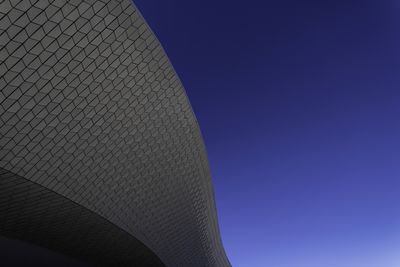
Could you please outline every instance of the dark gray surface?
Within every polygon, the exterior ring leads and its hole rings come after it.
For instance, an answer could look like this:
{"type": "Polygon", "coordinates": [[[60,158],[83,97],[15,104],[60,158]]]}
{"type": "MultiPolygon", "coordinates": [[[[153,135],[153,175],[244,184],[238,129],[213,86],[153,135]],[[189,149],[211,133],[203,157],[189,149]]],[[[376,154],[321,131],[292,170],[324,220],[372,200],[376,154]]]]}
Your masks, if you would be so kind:
{"type": "Polygon", "coordinates": [[[31,267],[90,267],[91,265],[82,261],[67,256],[59,253],[36,245],[30,242],[26,242],[15,239],[6,238],[0,235],[0,258],[1,266],[12,267],[20,266],[31,267]]]}
{"type": "MultiPolygon", "coordinates": [[[[161,267],[165,266],[156,255],[138,240],[118,227],[97,214],[48,189],[0,168],[0,234],[14,239],[28,241],[46,248],[53,248],[67,255],[81,259],[95,266],[146,266],[161,267]]],[[[18,260],[23,262],[25,267],[32,263],[22,258],[18,260]]],[[[4,265],[4,258],[0,258],[0,262],[4,265]]],[[[65,262],[64,258],[61,262],[65,262]]]]}
{"type": "Polygon", "coordinates": [[[129,0],[97,1],[93,0],[77,1],[13,1],[7,0],[0,3],[0,132],[0,164],[1,168],[51,191],[95,213],[141,241],[157,255],[167,266],[230,266],[220,240],[213,193],[206,154],[198,126],[182,86],[161,46],[136,9],[129,0]]]}

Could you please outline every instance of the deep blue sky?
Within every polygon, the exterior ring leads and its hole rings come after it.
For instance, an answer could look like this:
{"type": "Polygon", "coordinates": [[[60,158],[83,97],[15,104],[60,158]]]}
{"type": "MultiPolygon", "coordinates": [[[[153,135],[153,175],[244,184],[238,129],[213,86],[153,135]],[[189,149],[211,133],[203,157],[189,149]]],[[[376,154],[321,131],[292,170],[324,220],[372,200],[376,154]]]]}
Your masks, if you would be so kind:
{"type": "Polygon", "coordinates": [[[134,0],[142,13],[162,43],[185,87],[201,127],[208,152],[214,182],[222,237],[228,255],[234,267],[400,267],[400,1],[387,1],[311,1],[288,0],[274,1],[249,0],[245,1],[223,0],[134,0]]]}

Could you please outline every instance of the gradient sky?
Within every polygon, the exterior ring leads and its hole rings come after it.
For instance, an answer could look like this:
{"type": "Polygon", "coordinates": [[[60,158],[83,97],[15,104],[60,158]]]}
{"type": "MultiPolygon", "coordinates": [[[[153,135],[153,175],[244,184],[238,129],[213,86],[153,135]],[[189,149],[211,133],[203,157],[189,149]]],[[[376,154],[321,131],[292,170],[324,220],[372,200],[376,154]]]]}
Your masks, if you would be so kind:
{"type": "Polygon", "coordinates": [[[233,267],[400,267],[400,14],[400,1],[342,1],[298,0],[264,1],[206,0],[198,1],[176,0],[135,0],[136,4],[162,43],[185,87],[199,122],[208,152],[215,189],[219,219],[224,245],[233,267]]]}

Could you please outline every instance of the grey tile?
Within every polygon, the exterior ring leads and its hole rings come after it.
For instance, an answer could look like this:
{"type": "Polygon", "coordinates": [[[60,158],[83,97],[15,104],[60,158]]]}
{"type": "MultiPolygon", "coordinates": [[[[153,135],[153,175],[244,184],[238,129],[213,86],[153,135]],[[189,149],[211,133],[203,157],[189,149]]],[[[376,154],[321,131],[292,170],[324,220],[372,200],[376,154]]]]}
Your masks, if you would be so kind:
{"type": "Polygon", "coordinates": [[[21,209],[22,197],[16,194],[14,202],[0,202],[0,232],[11,227],[17,215],[25,218],[18,230],[5,232],[52,248],[97,260],[101,258],[122,262],[120,266],[141,262],[145,266],[230,266],[220,241],[209,171],[204,147],[198,127],[181,84],[161,46],[130,0],[13,1],[5,0],[0,5],[0,13],[4,14],[0,24],[0,56],[3,62],[0,67],[0,191],[17,190],[15,180],[21,186],[29,205],[30,212],[21,209]],[[53,227],[43,236],[45,229],[35,222],[41,217],[45,223],[52,223],[53,227]],[[60,238],[66,230],[74,237],[67,240],[60,238]],[[30,226],[39,234],[33,235],[23,229],[30,226]],[[74,224],[68,221],[71,216],[80,221],[74,224]],[[141,253],[133,252],[132,247],[138,247],[141,253]],[[86,239],[78,243],[84,232],[86,239]]]}

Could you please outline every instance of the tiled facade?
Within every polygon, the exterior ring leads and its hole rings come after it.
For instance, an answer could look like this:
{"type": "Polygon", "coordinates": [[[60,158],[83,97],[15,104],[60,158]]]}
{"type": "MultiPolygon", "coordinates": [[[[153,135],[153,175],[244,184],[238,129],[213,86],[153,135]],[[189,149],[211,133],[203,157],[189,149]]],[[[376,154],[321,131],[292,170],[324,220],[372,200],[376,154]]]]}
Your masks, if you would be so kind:
{"type": "MultiPolygon", "coordinates": [[[[24,214],[11,215],[8,211],[21,204],[9,193],[12,188],[6,181],[13,180],[15,184],[26,184],[25,192],[30,193],[29,187],[38,192],[44,191],[68,202],[67,207],[76,207],[92,216],[90,220],[97,220],[120,234],[124,233],[128,236],[121,246],[119,255],[117,239],[111,237],[115,261],[133,242],[142,249],[149,259],[139,258],[145,266],[184,266],[230,266],[223,249],[219,233],[210,174],[204,146],[198,126],[183,87],[158,41],[130,0],[71,0],[5,0],[0,3],[0,158],[1,222],[18,223],[22,217],[34,233],[35,221],[30,222],[24,214]]],[[[89,253],[80,256],[96,258],[96,242],[87,241],[89,253]]],[[[40,200],[41,210],[52,210],[58,201],[48,201],[49,209],[40,200]]],[[[6,235],[15,235],[15,231],[2,227],[0,233],[6,235]]],[[[23,237],[40,243],[40,237],[30,238],[28,233],[20,233],[23,237]]],[[[79,224],[71,224],[70,232],[79,232],[79,224]]],[[[50,240],[43,245],[63,250],[50,240]]],[[[128,258],[120,261],[134,266],[136,260],[128,258]]],[[[29,199],[32,210],[36,210],[35,198],[29,199]]],[[[52,233],[57,234],[56,226],[52,233]]]]}

